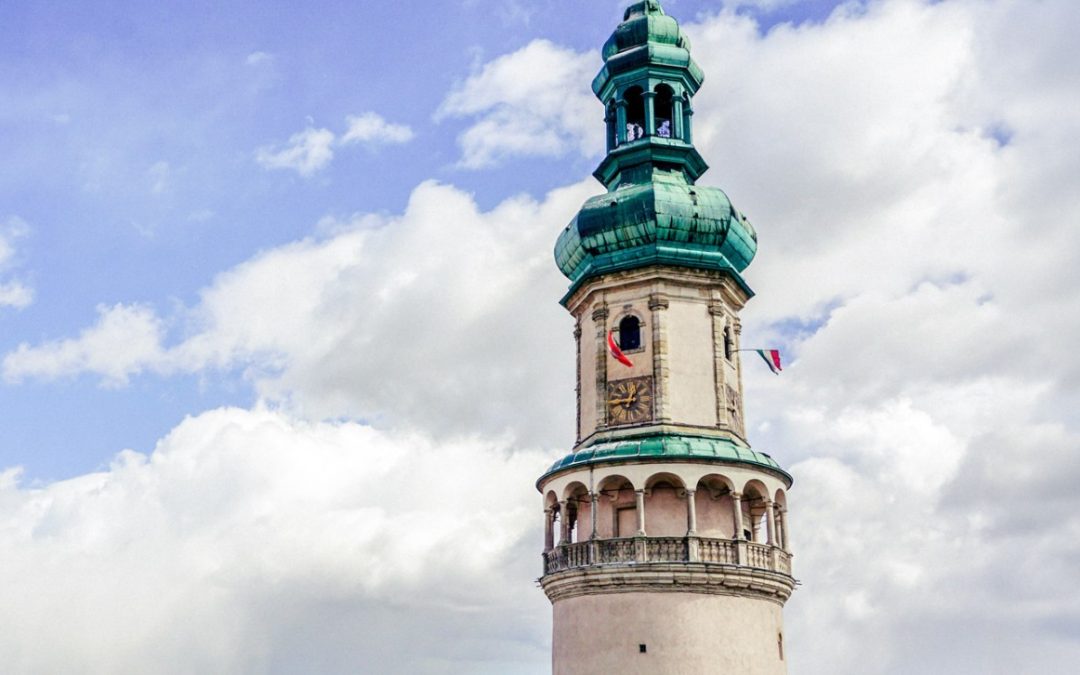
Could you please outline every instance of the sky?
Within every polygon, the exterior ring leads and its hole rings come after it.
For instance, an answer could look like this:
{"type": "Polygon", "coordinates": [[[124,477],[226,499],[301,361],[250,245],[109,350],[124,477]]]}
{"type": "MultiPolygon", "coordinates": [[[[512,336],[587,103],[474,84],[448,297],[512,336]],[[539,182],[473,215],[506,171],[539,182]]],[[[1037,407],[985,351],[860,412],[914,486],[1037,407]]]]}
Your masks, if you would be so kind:
{"type": "MultiPolygon", "coordinates": [[[[551,257],[555,238],[585,199],[603,189],[590,175],[603,151],[602,109],[589,90],[602,43],[619,21],[625,1],[499,0],[375,3],[124,2],[44,3],[13,0],[0,4],[0,551],[0,657],[7,672],[548,673],[551,608],[538,587],[543,519],[533,481],[573,443],[573,322],[557,302],[567,287],[551,257]]],[[[745,369],[749,440],[796,477],[789,504],[798,589],[784,612],[791,674],[1072,673],[1080,648],[1080,357],[1080,153],[1080,52],[1073,35],[1080,9],[1072,0],[869,0],[864,2],[665,0],[665,10],[680,19],[707,80],[695,101],[695,143],[712,167],[701,182],[723,188],[759,231],[759,255],[745,275],[757,294],[743,313],[743,342],[783,348],[784,375],[745,369]]]]}

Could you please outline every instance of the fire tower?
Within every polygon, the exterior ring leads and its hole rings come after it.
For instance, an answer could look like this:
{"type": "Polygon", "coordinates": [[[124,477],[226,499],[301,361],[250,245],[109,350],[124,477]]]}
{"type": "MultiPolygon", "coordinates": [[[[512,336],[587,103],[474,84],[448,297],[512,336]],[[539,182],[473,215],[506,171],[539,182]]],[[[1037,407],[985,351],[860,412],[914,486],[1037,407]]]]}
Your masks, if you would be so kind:
{"type": "Polygon", "coordinates": [[[556,241],[556,263],[572,284],[561,302],[577,321],[577,440],[573,452],[556,462],[538,481],[547,522],[541,585],[554,606],[553,669],[556,675],[610,673],[727,673],[773,675],[786,673],[782,608],[794,588],[788,544],[787,496],[793,480],[770,456],[749,447],[743,413],[739,312],[753,294],[741,275],[756,254],[757,233],[721,190],[695,184],[708,167],[692,143],[693,101],[704,75],[691,57],[689,41],[656,0],[633,3],[603,49],[604,65],[592,84],[606,111],[607,154],[594,174],[608,192],[589,199],[556,241]]]}

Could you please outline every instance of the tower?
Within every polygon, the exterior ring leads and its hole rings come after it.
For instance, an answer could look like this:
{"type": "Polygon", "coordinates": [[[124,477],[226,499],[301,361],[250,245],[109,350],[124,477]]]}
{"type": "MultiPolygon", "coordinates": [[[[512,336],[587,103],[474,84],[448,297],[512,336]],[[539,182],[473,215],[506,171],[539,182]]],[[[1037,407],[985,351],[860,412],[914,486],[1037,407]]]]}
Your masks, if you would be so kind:
{"type": "Polygon", "coordinates": [[[556,675],[608,673],[733,673],[749,675],[786,673],[781,609],[794,588],[787,542],[786,494],[793,480],[770,456],[749,448],[743,414],[739,311],[753,294],[741,275],[756,254],[757,233],[721,190],[694,184],[708,167],[692,143],[692,102],[704,75],[691,57],[689,41],[656,0],[633,3],[603,49],[604,65],[592,85],[606,112],[607,154],[594,174],[608,192],[589,199],[556,241],[555,261],[572,284],[561,302],[577,321],[577,439],[573,452],[555,463],[536,483],[543,497],[546,528],[541,585],[553,604],[553,670],[556,675]]]}

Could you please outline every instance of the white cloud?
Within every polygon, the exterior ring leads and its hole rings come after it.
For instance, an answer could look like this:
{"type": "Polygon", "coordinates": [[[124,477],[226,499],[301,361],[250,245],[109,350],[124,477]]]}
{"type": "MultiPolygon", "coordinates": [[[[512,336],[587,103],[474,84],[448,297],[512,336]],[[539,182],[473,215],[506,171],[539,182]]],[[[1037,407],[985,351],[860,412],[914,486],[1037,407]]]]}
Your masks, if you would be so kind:
{"type": "Polygon", "coordinates": [[[332,228],[328,239],[302,241],[266,252],[218,277],[189,311],[169,319],[169,324],[185,327],[185,338],[165,345],[163,323],[147,306],[102,308],[98,323],[75,338],[20,348],[4,357],[3,373],[10,380],[95,373],[112,386],[142,372],[171,373],[215,369],[245,368],[262,395],[315,417],[351,415],[434,430],[512,432],[542,442],[568,442],[572,433],[572,401],[559,393],[572,390],[572,371],[557,366],[573,352],[568,318],[555,301],[566,287],[551,261],[551,242],[592,188],[584,184],[552,193],[543,203],[516,197],[482,213],[471,197],[444,184],[426,183],[415,189],[405,213],[399,217],[361,216],[332,228]],[[568,424],[554,427],[551,418],[564,419],[568,424]],[[557,375],[537,379],[537,370],[557,375]]]}
{"type": "Polygon", "coordinates": [[[279,149],[273,146],[261,147],[256,154],[256,161],[266,169],[287,169],[294,170],[302,176],[307,177],[326,167],[333,160],[335,135],[327,129],[308,128],[291,136],[286,147],[279,149]]]}
{"type": "Polygon", "coordinates": [[[267,52],[261,51],[254,51],[256,52],[249,53],[245,59],[245,65],[254,66],[273,61],[273,56],[267,52]]]}
{"type": "Polygon", "coordinates": [[[405,125],[389,123],[381,115],[371,112],[360,115],[347,117],[348,129],[341,138],[341,144],[363,143],[368,144],[399,144],[408,142],[415,136],[411,128],[405,125]]]}
{"type": "MultiPolygon", "coordinates": [[[[1080,586],[1079,418],[1080,267],[1078,118],[1075,47],[1069,28],[1080,23],[1080,4],[893,0],[838,13],[824,25],[780,26],[762,36],[750,20],[727,12],[687,27],[709,80],[695,104],[698,146],[714,166],[706,180],[722,186],[758,226],[762,250],[748,277],[759,294],[745,311],[744,345],[782,344],[794,359],[781,378],[747,367],[752,442],[790,467],[797,482],[790,499],[800,588],[787,608],[792,670],[846,674],[1067,672],[1080,656],[1075,588],[1080,586]]],[[[244,368],[264,397],[303,417],[358,415],[383,428],[424,429],[418,441],[352,425],[305,425],[279,413],[227,411],[189,421],[163,443],[154,459],[35,491],[6,484],[0,511],[13,519],[0,536],[37,531],[39,539],[5,547],[8,578],[62,578],[48,571],[82,565],[68,587],[7,586],[5,603],[38,627],[60,602],[81,607],[55,629],[75,636],[104,600],[197,589],[163,606],[167,620],[142,620],[110,658],[161,664],[154,626],[216,626],[223,671],[291,663],[264,634],[300,641],[306,621],[367,621],[386,641],[436,632],[399,609],[403,597],[458,628],[460,598],[439,595],[487,573],[484,591],[534,602],[500,633],[542,670],[547,613],[541,595],[521,580],[534,574],[539,545],[532,513],[497,524],[521,543],[494,568],[441,577],[407,564],[373,592],[355,576],[379,556],[342,545],[341,530],[369,533],[350,509],[400,481],[346,463],[332,448],[421,448],[401,465],[431,470],[416,485],[469,481],[437,458],[441,448],[472,447],[445,437],[470,429],[485,438],[505,428],[536,447],[564,443],[572,428],[571,323],[554,302],[566,284],[552,270],[553,237],[596,184],[580,184],[538,202],[518,197],[485,212],[458,189],[425,182],[399,217],[365,216],[327,229],[333,234],[266,252],[216,278],[188,312],[163,320],[138,308],[103,309],[100,333],[110,313],[146,315],[130,321],[144,358],[117,358],[125,334],[96,344],[83,338],[20,348],[5,375],[26,377],[90,371],[114,383],[138,372],[244,368]],[[272,532],[275,526],[326,561],[326,549],[344,551],[311,573],[272,532]],[[75,512],[91,514],[114,493],[127,506],[84,521],[64,520],[75,512]],[[288,491],[355,479],[361,487],[323,490],[338,500],[288,491]],[[154,566],[131,563],[168,535],[160,550],[175,554],[154,566]],[[188,498],[180,517],[164,517],[163,494],[188,498]],[[282,517],[279,502],[303,512],[311,535],[282,517]],[[164,323],[185,325],[182,338],[164,345],[164,323]],[[103,587],[89,564],[120,570],[103,587]],[[336,613],[311,596],[346,598],[336,613]],[[102,487],[123,474],[137,477],[112,491],[102,487]],[[141,513],[158,526],[126,530],[141,513]],[[219,473],[197,480],[164,470],[219,473]],[[310,465],[287,453],[288,447],[310,456],[310,465]],[[249,452],[266,452],[265,469],[249,452]]],[[[563,149],[588,153],[587,133],[602,134],[597,102],[566,119],[549,109],[536,123],[525,108],[536,90],[520,52],[483,68],[447,98],[442,115],[473,117],[497,132],[550,123],[563,149]]],[[[471,142],[466,132],[463,163],[479,165],[539,151],[498,137],[471,142]]],[[[417,524],[479,508],[433,488],[412,514],[417,524]]],[[[386,653],[349,633],[333,644],[314,642],[325,658],[386,653]]],[[[515,487],[484,502],[519,508],[538,469],[531,466],[505,481],[515,487]]],[[[424,642],[434,654],[473,652],[472,632],[461,626],[462,644],[424,642]]],[[[490,441],[462,463],[504,471],[490,441]]],[[[533,43],[535,53],[587,59],[556,46],[533,43]]],[[[442,670],[485,672],[485,666],[467,661],[442,670]]],[[[165,637],[189,646],[196,639],[183,632],[165,637]]],[[[520,670],[500,661],[496,673],[520,670]]]]}
{"type": "Polygon", "coordinates": [[[0,309],[7,307],[18,309],[22,309],[32,304],[34,297],[33,289],[20,279],[5,278],[11,269],[16,266],[16,254],[15,241],[29,234],[29,226],[24,220],[16,216],[12,216],[0,223],[0,309]]]}
{"type": "Polygon", "coordinates": [[[497,442],[484,440],[433,441],[417,434],[390,434],[355,424],[307,425],[266,410],[221,409],[186,420],[161,441],[150,456],[125,450],[106,470],[38,488],[19,486],[17,471],[0,474],[0,574],[20,581],[0,587],[0,655],[8,670],[24,672],[159,673],[222,672],[356,672],[358,667],[371,672],[544,672],[545,598],[528,580],[536,573],[534,544],[541,526],[528,485],[545,460],[536,452],[505,453],[497,442]]]}
{"type": "Polygon", "coordinates": [[[458,137],[462,151],[461,166],[473,169],[494,166],[512,157],[533,156],[560,157],[572,151],[593,156],[603,151],[603,124],[596,121],[602,116],[588,86],[600,64],[596,53],[580,54],[545,40],[536,40],[520,50],[497,58],[481,67],[450,93],[440,106],[436,119],[470,118],[470,126],[458,137]]]}
{"type": "Polygon", "coordinates": [[[126,383],[129,374],[148,367],[161,366],[165,355],[160,346],[164,330],[161,322],[148,307],[136,305],[129,306],[119,305],[98,307],[99,320],[95,325],[82,331],[79,337],[51,342],[32,347],[24,343],[3,358],[3,374],[8,381],[17,382],[28,376],[51,378],[83,372],[91,372],[101,375],[106,383],[114,386],[126,383]]]}
{"type": "Polygon", "coordinates": [[[327,167],[334,158],[334,147],[361,144],[370,146],[407,143],[415,134],[409,126],[389,122],[376,113],[369,112],[346,117],[348,128],[340,138],[327,128],[309,128],[290,137],[286,147],[279,149],[273,146],[268,146],[258,149],[255,160],[266,169],[292,169],[302,176],[308,177],[327,167]]]}

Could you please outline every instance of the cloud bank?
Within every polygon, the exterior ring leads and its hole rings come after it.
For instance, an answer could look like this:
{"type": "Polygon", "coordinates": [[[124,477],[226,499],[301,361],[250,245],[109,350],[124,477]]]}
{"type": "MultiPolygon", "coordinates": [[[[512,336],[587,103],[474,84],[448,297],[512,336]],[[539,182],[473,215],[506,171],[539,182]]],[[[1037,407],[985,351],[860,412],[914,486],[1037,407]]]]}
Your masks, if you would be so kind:
{"type": "MultiPolygon", "coordinates": [[[[750,439],[790,468],[797,482],[790,501],[796,572],[804,583],[786,610],[792,673],[1067,673],[1080,656],[1080,497],[1076,496],[1080,360],[1071,355],[1080,335],[1079,156],[1073,151],[1080,94],[1072,27],[1080,22],[1080,5],[1064,2],[890,0],[840,9],[824,24],[776,27],[763,36],[750,19],[724,11],[687,27],[709,80],[694,106],[697,144],[714,166],[709,175],[757,225],[762,246],[748,279],[759,294],[745,312],[744,342],[783,346],[792,363],[781,378],[747,368],[750,439]]],[[[538,515],[531,506],[531,479],[569,443],[573,397],[571,324],[554,302],[565,286],[549,259],[553,238],[596,184],[577,184],[538,199],[513,198],[486,212],[456,187],[421,184],[399,216],[363,215],[329,229],[334,233],[265,252],[211,281],[195,306],[169,316],[139,305],[103,306],[99,322],[76,337],[20,346],[2,361],[8,380],[93,374],[112,387],[146,373],[244,373],[269,408],[215,411],[187,420],[146,456],[123,452],[107,471],[48,486],[25,486],[9,471],[0,494],[5,571],[24,582],[3,591],[25,619],[0,632],[1,655],[33,672],[78,663],[103,672],[132,672],[185,653],[203,670],[286,671],[317,658],[323,672],[385,666],[390,647],[411,657],[407,672],[546,672],[547,609],[529,580],[538,573],[538,515]],[[317,421],[345,414],[366,423],[317,421]],[[56,618],[59,602],[78,609],[56,618]]],[[[463,167],[491,166],[517,156],[598,151],[602,137],[599,107],[586,92],[558,91],[559,106],[548,100],[551,83],[588,81],[592,57],[548,43],[535,43],[483,66],[449,95],[439,114],[476,121],[461,137],[463,167]],[[545,154],[535,136],[559,149],[545,154]]]]}

